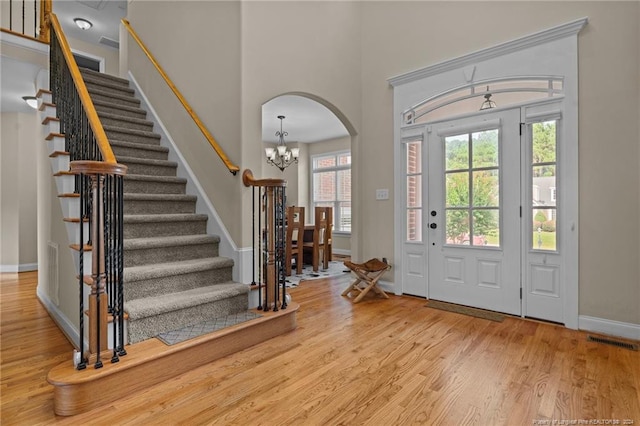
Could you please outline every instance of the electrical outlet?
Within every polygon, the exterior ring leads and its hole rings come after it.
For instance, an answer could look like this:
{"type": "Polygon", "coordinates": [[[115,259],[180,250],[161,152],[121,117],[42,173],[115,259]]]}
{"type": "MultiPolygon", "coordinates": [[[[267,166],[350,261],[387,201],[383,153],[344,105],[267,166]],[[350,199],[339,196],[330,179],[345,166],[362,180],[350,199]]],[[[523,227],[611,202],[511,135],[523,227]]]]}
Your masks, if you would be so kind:
{"type": "Polygon", "coordinates": [[[389,198],[389,190],[387,189],[377,189],[376,192],[376,200],[388,200],[389,198]]]}

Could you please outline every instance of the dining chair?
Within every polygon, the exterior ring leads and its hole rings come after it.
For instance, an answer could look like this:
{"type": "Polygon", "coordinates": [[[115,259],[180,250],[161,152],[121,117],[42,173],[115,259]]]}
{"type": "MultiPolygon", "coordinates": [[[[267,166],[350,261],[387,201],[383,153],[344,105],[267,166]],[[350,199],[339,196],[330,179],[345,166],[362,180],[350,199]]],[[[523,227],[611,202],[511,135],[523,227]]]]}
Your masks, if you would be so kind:
{"type": "Polygon", "coordinates": [[[318,271],[320,258],[320,253],[322,253],[322,259],[323,269],[328,269],[328,263],[330,259],[330,253],[332,234],[332,207],[315,207],[314,226],[312,241],[305,241],[303,244],[303,250],[306,252],[311,252],[312,265],[314,273],[318,271]]]}
{"type": "Polygon", "coordinates": [[[302,246],[304,235],[305,211],[305,207],[286,207],[286,232],[285,255],[285,275],[290,276],[292,272],[292,261],[295,259],[297,274],[301,274],[303,265],[303,250],[302,246]]]}

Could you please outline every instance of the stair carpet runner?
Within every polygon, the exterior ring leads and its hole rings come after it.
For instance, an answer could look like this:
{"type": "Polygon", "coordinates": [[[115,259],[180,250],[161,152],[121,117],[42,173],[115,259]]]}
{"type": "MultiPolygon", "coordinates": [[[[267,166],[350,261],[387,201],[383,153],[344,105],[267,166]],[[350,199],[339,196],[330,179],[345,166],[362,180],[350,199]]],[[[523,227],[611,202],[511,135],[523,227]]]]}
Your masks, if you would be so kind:
{"type": "Polygon", "coordinates": [[[168,148],[160,146],[160,135],[153,132],[153,123],[146,120],[146,111],[140,108],[140,101],[134,97],[134,90],[129,88],[128,80],[82,69],[82,75],[117,160],[128,167],[124,182],[124,287],[125,309],[128,315],[128,343],[136,343],[163,333],[208,320],[247,311],[249,286],[232,281],[233,260],[218,256],[219,236],[206,234],[208,216],[195,213],[197,196],[185,194],[187,180],[176,176],[177,164],[168,160],[168,148]]]}

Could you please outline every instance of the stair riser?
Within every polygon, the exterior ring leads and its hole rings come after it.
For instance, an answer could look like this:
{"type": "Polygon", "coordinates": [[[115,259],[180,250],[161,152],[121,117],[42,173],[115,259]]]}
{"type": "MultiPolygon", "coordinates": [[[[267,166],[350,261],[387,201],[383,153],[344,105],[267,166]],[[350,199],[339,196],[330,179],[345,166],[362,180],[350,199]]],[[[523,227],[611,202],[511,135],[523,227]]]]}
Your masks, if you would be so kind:
{"type": "Polygon", "coordinates": [[[157,237],[168,236],[176,236],[189,235],[206,234],[206,221],[179,221],[174,222],[158,222],[124,223],[124,239],[135,238],[157,237]]]}
{"type": "MultiPolygon", "coordinates": [[[[85,251],[83,254],[83,267],[84,275],[91,275],[92,265],[92,251],[85,251]]],[[[72,250],[72,256],[74,261],[74,265],[79,265],[79,252],[75,250],[72,250]]],[[[75,270],[78,271],[77,267],[75,270]]]]}
{"type": "Polygon", "coordinates": [[[137,148],[127,147],[112,145],[112,149],[116,157],[116,158],[120,156],[127,157],[144,158],[158,160],[167,160],[168,156],[168,153],[163,151],[155,151],[137,148]]]}
{"type": "Polygon", "coordinates": [[[80,197],[65,197],[60,199],[63,213],[63,217],[68,218],[78,218],[80,215],[80,197]]]}
{"type": "Polygon", "coordinates": [[[51,153],[55,151],[64,151],[65,149],[65,138],[61,136],[56,136],[47,141],[48,152],[51,153]]]}
{"type": "Polygon", "coordinates": [[[172,214],[195,213],[196,201],[163,201],[133,200],[125,200],[124,207],[124,215],[147,214],[172,214]]]}
{"type": "MultiPolygon", "coordinates": [[[[65,226],[67,231],[67,233],[69,240],[72,244],[80,244],[80,224],[76,222],[65,222],[65,226]]],[[[84,226],[83,233],[83,243],[85,244],[89,242],[90,238],[90,233],[89,226],[88,222],[84,222],[83,225],[84,226]]]]}
{"type": "Polygon", "coordinates": [[[135,92],[130,88],[115,84],[107,83],[103,84],[90,81],[85,81],[88,91],[92,91],[99,90],[111,92],[115,95],[123,97],[129,97],[133,98],[135,92]]]}
{"type": "Polygon", "coordinates": [[[158,146],[160,145],[160,136],[141,135],[124,131],[109,129],[105,129],[106,134],[109,139],[119,140],[125,142],[129,142],[141,144],[155,145],[158,146]]]}
{"type": "Polygon", "coordinates": [[[125,249],[125,267],[129,267],[136,266],[161,263],[173,261],[181,261],[191,259],[199,259],[218,256],[218,244],[210,243],[208,244],[201,244],[182,246],[162,247],[156,248],[134,249],[125,249]]]}
{"type": "Polygon", "coordinates": [[[69,167],[70,161],[68,155],[59,155],[55,157],[50,157],[50,161],[52,172],[56,173],[60,171],[69,171],[69,167]]]}
{"type": "Polygon", "coordinates": [[[90,93],[91,100],[96,100],[101,101],[108,102],[113,104],[126,106],[131,107],[139,108],[140,104],[140,101],[134,98],[128,99],[124,99],[116,97],[109,96],[105,94],[99,93],[90,93]]]}
{"type": "Polygon", "coordinates": [[[75,188],[75,181],[74,176],[70,175],[65,175],[61,176],[56,176],[55,178],[58,194],[64,194],[73,193],[75,188]]]}
{"type": "Polygon", "coordinates": [[[139,110],[135,112],[128,110],[120,109],[115,106],[95,105],[96,110],[100,116],[100,113],[106,113],[115,114],[120,116],[141,119],[146,119],[147,113],[143,110],[139,110]]]}
{"type": "Polygon", "coordinates": [[[186,183],[164,183],[141,181],[136,181],[128,180],[125,175],[124,184],[124,193],[134,193],[157,194],[185,194],[186,183]]]}
{"type": "Polygon", "coordinates": [[[217,269],[213,269],[184,274],[176,276],[168,276],[146,280],[134,281],[126,281],[124,286],[125,290],[125,300],[131,300],[154,295],[159,295],[173,293],[221,283],[231,281],[232,279],[232,269],[228,267],[217,269]]]}
{"type": "Polygon", "coordinates": [[[149,132],[153,130],[153,123],[139,123],[126,120],[122,120],[109,117],[99,117],[103,125],[115,126],[127,129],[136,130],[149,131],[149,132]]]}
{"type": "Polygon", "coordinates": [[[161,315],[135,320],[128,320],[128,327],[129,343],[132,344],[155,336],[161,333],[173,330],[210,319],[224,316],[243,311],[248,309],[248,298],[246,294],[235,296],[235,297],[176,311],[169,312],[161,315]]]}
{"type": "Polygon", "coordinates": [[[128,167],[127,174],[138,175],[165,176],[176,176],[176,172],[177,166],[173,165],[168,166],[133,163],[129,163],[125,161],[121,161],[120,163],[125,165],[128,167]]]}

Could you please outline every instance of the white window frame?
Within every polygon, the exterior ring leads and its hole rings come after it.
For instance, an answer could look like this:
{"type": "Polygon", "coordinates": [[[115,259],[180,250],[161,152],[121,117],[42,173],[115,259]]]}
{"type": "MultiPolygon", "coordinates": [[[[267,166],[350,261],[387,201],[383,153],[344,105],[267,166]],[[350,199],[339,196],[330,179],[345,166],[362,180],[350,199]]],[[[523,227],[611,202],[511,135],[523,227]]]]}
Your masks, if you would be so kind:
{"type": "MultiPolygon", "coordinates": [[[[310,202],[311,210],[309,217],[311,220],[315,221],[314,213],[316,205],[323,204],[333,203],[333,212],[334,212],[332,233],[337,234],[350,235],[352,230],[344,230],[340,228],[341,218],[340,203],[349,202],[353,206],[353,201],[349,200],[319,201],[315,201],[315,190],[314,186],[315,182],[315,173],[336,172],[335,189],[336,198],[338,195],[338,186],[337,172],[348,170],[351,175],[352,163],[345,165],[338,165],[338,158],[347,154],[352,158],[350,150],[342,150],[312,155],[310,159],[311,166],[310,169],[310,186],[311,198],[310,202]],[[314,166],[316,159],[321,158],[330,157],[332,156],[336,158],[336,166],[332,167],[325,167],[316,169],[314,166]]],[[[351,221],[354,219],[352,215],[351,221]]]]}

